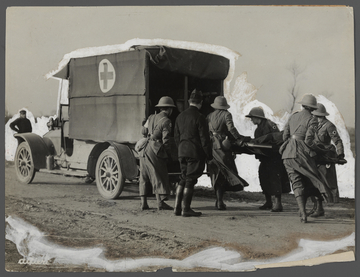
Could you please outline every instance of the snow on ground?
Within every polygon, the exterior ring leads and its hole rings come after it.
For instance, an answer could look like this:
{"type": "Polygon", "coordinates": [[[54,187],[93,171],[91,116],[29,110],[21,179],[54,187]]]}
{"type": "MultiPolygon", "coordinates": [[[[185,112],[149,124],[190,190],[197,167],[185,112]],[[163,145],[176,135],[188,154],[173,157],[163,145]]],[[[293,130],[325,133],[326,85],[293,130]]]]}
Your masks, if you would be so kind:
{"type": "MultiPolygon", "coordinates": [[[[230,96],[226,95],[229,99],[230,111],[232,113],[235,125],[241,134],[253,137],[256,126],[244,115],[248,114],[251,108],[259,106],[263,107],[266,117],[277,123],[282,130],[290,114],[286,114],[281,118],[274,116],[272,110],[266,105],[256,100],[256,89],[252,85],[247,83],[245,73],[237,78],[232,94],[230,96]]],[[[343,142],[345,151],[345,156],[348,162],[346,165],[336,165],[338,178],[340,197],[354,198],[355,192],[355,159],[351,151],[350,144],[350,137],[342,117],[334,103],[322,96],[317,96],[318,102],[324,104],[329,114],[328,119],[336,125],[343,142]]],[[[249,187],[244,188],[246,191],[257,192],[261,191],[258,176],[258,170],[259,162],[254,157],[254,155],[247,155],[238,155],[236,159],[236,164],[240,175],[249,183],[249,187]]],[[[20,114],[16,114],[5,124],[5,159],[10,161],[14,160],[17,145],[17,141],[13,136],[15,132],[11,130],[9,126],[11,122],[18,118],[20,114]]],[[[43,136],[48,130],[46,124],[50,117],[46,117],[36,118],[37,123],[35,123],[35,119],[31,111],[25,108],[21,108],[27,111],[27,116],[32,123],[33,133],[43,136]]],[[[210,178],[204,175],[198,179],[198,186],[211,187],[210,178]]],[[[51,117],[56,118],[56,115],[51,117]]]]}
{"type": "MultiPolygon", "coordinates": [[[[329,114],[328,119],[336,125],[343,142],[345,151],[345,156],[348,162],[346,165],[336,165],[337,170],[338,182],[340,197],[354,198],[355,192],[355,159],[351,151],[350,144],[350,137],[345,125],[343,118],[334,104],[323,96],[317,96],[318,102],[324,104],[329,114]]],[[[289,115],[288,114],[281,118],[275,117],[269,107],[255,99],[256,93],[256,89],[249,93],[243,93],[239,88],[249,87],[244,85],[240,82],[236,82],[237,86],[233,89],[233,95],[244,95],[248,102],[242,101],[242,97],[232,97],[228,104],[232,107],[228,110],[232,113],[235,125],[241,134],[253,137],[255,126],[245,115],[248,114],[252,107],[262,106],[266,117],[274,121],[282,130],[289,115]]],[[[254,155],[247,155],[237,155],[236,163],[240,176],[246,180],[250,185],[244,189],[247,191],[254,192],[261,192],[258,176],[259,161],[255,159],[254,155]]],[[[17,141],[13,136],[15,132],[10,129],[9,124],[19,117],[19,114],[15,114],[5,125],[5,159],[10,161],[14,160],[17,145],[17,141]]],[[[31,122],[34,133],[43,136],[48,130],[46,124],[50,117],[46,117],[36,118],[37,123],[35,123],[35,119],[31,111],[24,108],[27,112],[27,116],[31,122]]],[[[198,179],[198,186],[211,187],[210,178],[204,175],[198,179]]],[[[240,76],[237,81],[241,80],[246,83],[244,76],[240,76]]],[[[56,116],[51,117],[56,118],[56,116]]]]}
{"type": "Polygon", "coordinates": [[[51,242],[46,239],[46,234],[40,231],[35,227],[16,217],[8,216],[6,220],[5,238],[16,244],[19,253],[23,256],[25,260],[36,262],[48,261],[52,259],[54,264],[73,265],[83,265],[87,264],[90,267],[102,268],[111,272],[117,272],[134,270],[150,266],[154,267],[158,266],[161,268],[170,267],[184,269],[190,269],[198,267],[204,267],[228,271],[240,271],[255,270],[257,266],[286,262],[302,261],[314,258],[328,255],[340,250],[344,250],[350,246],[355,246],[355,232],[349,236],[339,240],[329,241],[313,241],[301,239],[296,250],[283,257],[265,260],[242,261],[241,253],[220,247],[214,247],[201,251],[182,260],[168,259],[158,257],[148,258],[139,258],[135,259],[129,258],[118,260],[109,260],[105,258],[104,249],[99,247],[95,248],[73,248],[61,246],[51,242]]]}
{"type": "MultiPolygon", "coordinates": [[[[9,127],[10,123],[11,123],[15,120],[20,117],[19,113],[18,113],[12,117],[5,125],[5,159],[9,161],[13,161],[14,159],[17,146],[17,141],[14,137],[15,132],[9,127]]],[[[44,117],[46,116],[38,117],[37,116],[36,121],[35,123],[35,118],[32,113],[32,112],[25,108],[23,108],[18,111],[22,110],[26,110],[27,114],[26,115],[29,120],[30,120],[32,127],[32,132],[41,136],[48,132],[47,122],[48,122],[51,117],[56,118],[56,116],[44,117]]]]}
{"type": "MultiPolygon", "coordinates": [[[[103,268],[109,271],[127,271],[140,268],[142,266],[155,266],[181,268],[207,267],[217,269],[232,271],[253,270],[257,266],[270,263],[276,263],[302,260],[327,255],[355,244],[355,234],[337,241],[323,242],[317,242],[305,240],[300,240],[298,249],[285,257],[269,260],[254,261],[248,262],[241,261],[241,253],[227,250],[221,247],[216,247],[205,250],[180,261],[171,259],[153,258],[128,259],[112,261],[105,259],[102,248],[76,249],[60,246],[49,242],[39,230],[18,218],[10,216],[6,218],[6,239],[13,241],[17,246],[19,253],[26,259],[35,259],[49,260],[53,258],[55,263],[66,264],[87,264],[91,266],[103,268]]],[[[96,47],[81,49],[66,54],[56,69],[48,73],[45,77],[49,78],[64,67],[71,58],[113,53],[127,50],[133,45],[163,45],[206,52],[226,56],[230,61],[230,67],[229,74],[224,83],[224,91],[230,105],[235,125],[241,134],[253,137],[255,126],[244,116],[254,107],[259,106],[263,107],[266,117],[274,121],[282,130],[290,114],[285,114],[282,118],[278,118],[268,106],[256,100],[257,88],[248,82],[246,72],[236,78],[233,90],[230,93],[230,85],[235,69],[235,61],[241,55],[225,47],[200,43],[159,39],[132,39],[123,44],[101,47],[96,47]]],[[[355,160],[350,149],[350,138],[343,119],[341,115],[334,104],[323,96],[317,96],[318,102],[324,104],[329,114],[328,119],[336,125],[344,144],[346,158],[349,163],[337,167],[339,189],[341,197],[354,198],[355,172],[355,160]]],[[[261,191],[257,174],[259,163],[252,155],[237,155],[236,162],[239,173],[250,185],[245,191],[261,191]]],[[[18,142],[13,136],[14,132],[8,127],[10,123],[19,117],[18,113],[5,124],[5,160],[13,160],[18,142]]],[[[43,117],[35,119],[32,113],[24,107],[27,112],[27,116],[32,123],[33,133],[43,136],[48,130],[46,124],[50,117],[43,117]]],[[[58,102],[63,103],[67,86],[66,82],[60,82],[58,102]]],[[[204,175],[199,180],[198,185],[210,187],[210,179],[204,175]]]]}
{"type": "MultiPolygon", "coordinates": [[[[247,82],[247,75],[244,73],[236,79],[234,87],[231,93],[225,95],[228,100],[230,106],[229,110],[232,114],[235,126],[242,135],[254,137],[254,132],[256,127],[249,119],[245,117],[253,107],[257,107],[261,106],[264,109],[265,117],[277,123],[282,131],[290,115],[287,113],[280,118],[274,115],[273,111],[266,104],[259,102],[256,98],[257,89],[251,84],[247,82]]],[[[329,114],[328,119],[335,124],[337,128],[344,145],[345,153],[345,157],[348,162],[344,165],[336,165],[340,197],[354,198],[355,192],[355,159],[351,150],[350,137],[345,124],[344,119],[334,104],[323,95],[317,96],[317,101],[325,106],[329,114]]],[[[255,155],[244,155],[237,155],[236,162],[237,168],[240,176],[246,180],[250,185],[244,189],[252,192],[261,191],[258,176],[259,161],[255,159],[255,155]]],[[[199,180],[198,184],[201,186],[210,187],[210,179],[203,175],[199,180]]]]}
{"type": "MultiPolygon", "coordinates": [[[[242,135],[253,137],[256,126],[244,115],[248,114],[251,108],[259,106],[263,107],[266,117],[277,123],[281,131],[290,115],[286,113],[282,118],[275,116],[272,111],[266,104],[259,102],[256,98],[257,87],[247,82],[247,75],[245,72],[236,78],[232,92],[230,89],[230,84],[234,76],[235,66],[235,62],[241,55],[225,47],[221,46],[202,43],[164,39],[142,39],[136,38],[127,41],[123,44],[103,46],[99,47],[90,47],[76,50],[66,54],[55,69],[46,74],[45,78],[54,78],[53,75],[60,71],[73,58],[85,57],[95,55],[115,53],[129,50],[132,45],[162,45],[205,52],[224,56],[230,60],[230,66],[229,73],[224,82],[224,93],[231,107],[229,110],[232,113],[235,125],[242,135]]],[[[345,157],[348,162],[346,165],[337,165],[338,181],[340,197],[354,198],[355,190],[355,160],[351,151],[350,144],[350,138],[343,119],[334,103],[322,96],[317,96],[318,102],[324,104],[329,114],[328,119],[334,123],[337,127],[344,144],[345,152],[345,157]]],[[[246,191],[261,191],[258,178],[258,170],[259,162],[251,155],[237,155],[236,163],[240,176],[244,178],[250,185],[246,187],[246,191]]],[[[5,156],[6,160],[13,160],[16,151],[17,141],[13,136],[13,132],[8,125],[20,115],[15,115],[5,126],[5,147],[6,151],[5,156]]],[[[41,136],[47,132],[46,124],[49,118],[43,117],[37,119],[37,124],[32,114],[28,111],[28,117],[31,121],[33,126],[33,132],[41,136]]],[[[63,80],[59,79],[59,92],[58,103],[67,103],[67,94],[68,82],[63,80]]],[[[207,176],[203,175],[198,181],[198,185],[206,187],[211,187],[210,180],[207,176]]]]}

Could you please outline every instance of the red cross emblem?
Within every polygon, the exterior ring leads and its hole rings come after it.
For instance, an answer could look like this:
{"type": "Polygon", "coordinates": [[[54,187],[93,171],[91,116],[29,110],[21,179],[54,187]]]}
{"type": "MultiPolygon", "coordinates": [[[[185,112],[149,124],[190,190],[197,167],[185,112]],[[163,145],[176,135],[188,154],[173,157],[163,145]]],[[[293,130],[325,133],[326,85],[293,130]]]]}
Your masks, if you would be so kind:
{"type": "Polygon", "coordinates": [[[98,70],[99,78],[99,85],[102,92],[105,93],[109,91],[113,86],[114,85],[116,76],[114,67],[113,66],[109,60],[105,59],[103,59],[99,64],[98,70]]]}

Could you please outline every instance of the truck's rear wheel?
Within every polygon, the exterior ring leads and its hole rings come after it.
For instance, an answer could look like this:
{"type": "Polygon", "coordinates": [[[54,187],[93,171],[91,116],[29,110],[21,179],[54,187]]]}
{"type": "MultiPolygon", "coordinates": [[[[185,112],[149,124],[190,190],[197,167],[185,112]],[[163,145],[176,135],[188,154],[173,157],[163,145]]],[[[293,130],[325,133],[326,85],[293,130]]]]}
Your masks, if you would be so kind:
{"type": "Polygon", "coordinates": [[[96,184],[99,192],[104,198],[109,199],[114,199],[118,197],[121,193],[124,187],[125,183],[125,179],[122,175],[121,169],[119,161],[117,154],[113,148],[108,148],[102,152],[97,161],[95,174],[96,178],[96,184]]]}
{"type": "Polygon", "coordinates": [[[16,151],[15,158],[15,169],[18,180],[23,183],[27,184],[31,183],[35,175],[35,170],[32,156],[30,148],[27,142],[23,141],[25,142],[20,143],[16,151]]]}

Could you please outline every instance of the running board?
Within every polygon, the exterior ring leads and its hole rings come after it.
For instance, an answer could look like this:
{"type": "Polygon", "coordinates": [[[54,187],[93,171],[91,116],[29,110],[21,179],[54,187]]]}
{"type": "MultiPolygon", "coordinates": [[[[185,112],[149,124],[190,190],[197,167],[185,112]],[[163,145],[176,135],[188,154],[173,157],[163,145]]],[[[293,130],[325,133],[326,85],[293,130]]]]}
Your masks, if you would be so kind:
{"type": "MultiPolygon", "coordinates": [[[[181,173],[181,172],[177,173],[168,173],[168,175],[179,175],[180,177],[181,173]]],[[[209,176],[211,174],[208,172],[203,172],[202,175],[206,174],[207,175],[209,176]]]]}
{"type": "Polygon", "coordinates": [[[89,175],[88,174],[87,171],[82,171],[84,170],[79,171],[73,170],[65,170],[55,169],[51,170],[45,169],[39,169],[39,172],[41,172],[55,174],[69,176],[81,177],[85,177],[89,175]]]}

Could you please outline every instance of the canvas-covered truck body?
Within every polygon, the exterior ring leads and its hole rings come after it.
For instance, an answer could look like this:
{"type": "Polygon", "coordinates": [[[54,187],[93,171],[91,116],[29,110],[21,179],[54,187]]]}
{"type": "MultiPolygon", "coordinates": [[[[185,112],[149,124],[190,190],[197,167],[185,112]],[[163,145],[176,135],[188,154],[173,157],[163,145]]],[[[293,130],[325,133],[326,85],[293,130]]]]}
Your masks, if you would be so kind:
{"type": "MultiPolygon", "coordinates": [[[[197,51],[159,46],[133,46],[128,51],[70,59],[66,65],[53,76],[63,80],[62,84],[69,84],[59,92],[67,92],[67,104],[59,104],[57,119],[52,129],[42,137],[32,134],[16,134],[19,144],[15,159],[17,175],[22,182],[30,184],[36,171],[40,171],[78,176],[86,176],[96,179],[97,186],[102,196],[112,200],[120,195],[126,180],[135,180],[138,175],[138,155],[134,148],[137,141],[142,137],[141,132],[143,121],[151,114],[159,111],[154,107],[162,96],[170,96],[176,105],[171,118],[173,123],[180,112],[188,107],[188,99],[192,89],[202,90],[204,97],[201,112],[205,115],[211,111],[210,105],[217,95],[223,95],[223,83],[229,72],[229,60],[223,56],[197,51]]],[[[174,176],[180,172],[176,158],[169,165],[170,176],[174,176]]],[[[176,149],[174,144],[174,157],[176,157],[176,149]]]]}

